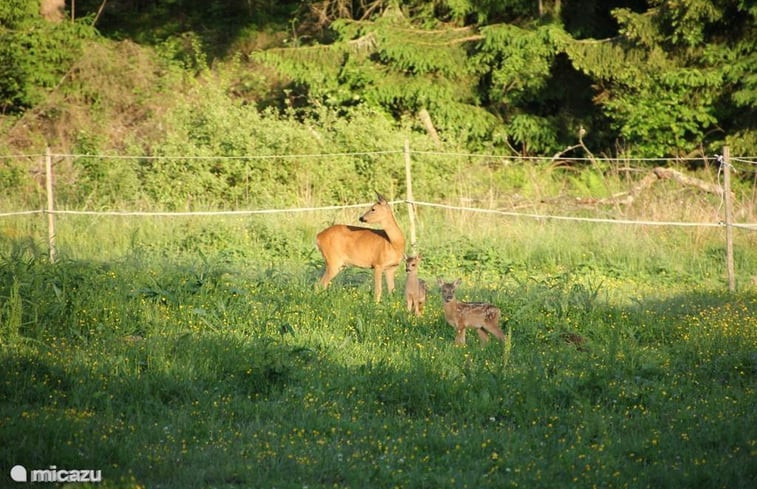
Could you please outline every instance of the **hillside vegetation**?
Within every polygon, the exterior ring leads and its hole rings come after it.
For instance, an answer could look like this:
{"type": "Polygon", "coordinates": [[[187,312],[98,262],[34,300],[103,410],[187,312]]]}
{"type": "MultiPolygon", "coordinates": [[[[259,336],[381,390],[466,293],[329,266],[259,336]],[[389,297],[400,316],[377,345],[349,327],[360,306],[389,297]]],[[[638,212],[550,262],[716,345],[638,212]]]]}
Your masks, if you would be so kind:
{"type": "MultiPolygon", "coordinates": [[[[755,60],[755,7],[747,3],[698,0],[689,2],[629,1],[597,2],[458,2],[378,1],[353,3],[334,0],[299,2],[223,2],[127,0],[80,0],[56,22],[41,17],[38,1],[12,0],[0,7],[3,75],[0,82],[3,144],[6,150],[38,149],[46,143],[57,149],[158,154],[178,128],[174,111],[201,107],[208,89],[221,93],[214,110],[233,120],[236,114],[269,114],[292,132],[326,120],[350,121],[367,115],[390,122],[386,129],[398,133],[417,132],[447,147],[531,155],[550,154],[576,146],[570,155],[584,156],[577,144],[579,137],[595,155],[682,156],[710,154],[729,144],[737,155],[757,154],[755,139],[755,84],[750,72],[755,60]]],[[[225,153],[246,149],[232,146],[225,153]]]]}

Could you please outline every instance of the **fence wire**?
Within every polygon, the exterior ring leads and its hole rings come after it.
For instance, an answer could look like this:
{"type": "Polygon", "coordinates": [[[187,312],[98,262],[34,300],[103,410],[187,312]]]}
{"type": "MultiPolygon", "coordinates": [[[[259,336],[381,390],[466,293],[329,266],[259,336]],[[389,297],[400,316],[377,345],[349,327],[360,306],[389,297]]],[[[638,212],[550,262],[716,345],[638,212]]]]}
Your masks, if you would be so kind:
{"type": "MultiPolygon", "coordinates": [[[[370,206],[373,202],[366,203],[311,207],[281,208],[217,211],[92,211],[82,210],[30,210],[0,213],[0,218],[25,215],[48,214],[64,216],[157,217],[172,217],[179,218],[184,217],[243,216],[269,214],[289,214],[328,211],[363,208],[370,206]]],[[[620,225],[645,226],[689,227],[705,227],[714,228],[726,226],[725,222],[691,222],[640,220],[600,218],[530,213],[471,207],[421,201],[396,200],[389,203],[394,205],[402,204],[472,213],[531,219],[543,221],[566,221],[620,225]]],[[[731,223],[734,228],[757,231],[757,223],[731,223]]]]}
{"type": "MultiPolygon", "coordinates": [[[[249,160],[305,158],[322,158],[346,156],[395,155],[403,154],[466,158],[486,158],[507,161],[549,161],[554,158],[543,156],[527,156],[458,152],[426,151],[379,150],[373,151],[326,153],[219,156],[175,156],[86,154],[66,153],[4,155],[0,158],[43,158],[48,157],[56,159],[70,158],[136,159],[145,160],[172,159],[195,160],[249,160]]],[[[142,211],[120,210],[105,211],[41,209],[0,212],[0,218],[10,218],[19,216],[39,214],[58,215],[77,215],[123,217],[181,217],[204,216],[244,216],[266,214],[288,214],[350,209],[368,206],[372,203],[309,207],[214,211],[142,211]]],[[[437,208],[465,212],[550,221],[566,221],[621,225],[642,226],[696,227],[725,227],[725,222],[689,222],[617,219],[529,213],[461,206],[421,201],[397,200],[392,203],[404,203],[421,207],[437,208]]],[[[709,157],[670,158],[600,157],[557,157],[561,161],[622,163],[637,162],[671,162],[717,160],[719,155],[709,157]]],[[[731,157],[731,161],[757,166],[757,157],[746,156],[737,158],[731,157]]],[[[757,223],[732,223],[733,227],[749,230],[757,230],[757,223]]],[[[651,171],[621,167],[617,169],[622,170],[651,171]]]]}

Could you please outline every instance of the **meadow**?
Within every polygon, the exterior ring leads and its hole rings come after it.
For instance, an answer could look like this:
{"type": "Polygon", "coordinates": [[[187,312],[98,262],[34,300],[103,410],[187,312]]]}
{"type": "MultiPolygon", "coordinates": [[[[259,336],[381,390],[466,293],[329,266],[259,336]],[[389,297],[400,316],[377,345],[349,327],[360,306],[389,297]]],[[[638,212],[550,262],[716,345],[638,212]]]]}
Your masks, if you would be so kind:
{"type": "MultiPolygon", "coordinates": [[[[326,292],[313,289],[324,264],[312,241],[316,231],[334,220],[354,221],[360,211],[303,216],[160,219],[64,216],[58,219],[58,262],[48,263],[42,219],[36,215],[4,222],[0,251],[0,477],[7,488],[10,467],[102,469],[103,482],[92,487],[125,488],[391,488],[622,487],[748,488],[757,482],[757,289],[750,279],[757,275],[755,233],[736,231],[738,291],[726,292],[721,229],[678,229],[551,222],[468,215],[426,209],[419,213],[419,248],[425,257],[419,275],[431,284],[438,277],[463,279],[460,299],[489,301],[501,306],[507,340],[481,346],[473,334],[465,347],[455,346],[453,329],[444,322],[438,288],[434,286],[423,318],[408,315],[401,295],[405,272],[398,273],[399,291],[374,304],[370,271],[346,269],[326,292]],[[580,335],[581,346],[565,340],[580,335]]],[[[406,230],[403,205],[394,206],[406,230]]]]}

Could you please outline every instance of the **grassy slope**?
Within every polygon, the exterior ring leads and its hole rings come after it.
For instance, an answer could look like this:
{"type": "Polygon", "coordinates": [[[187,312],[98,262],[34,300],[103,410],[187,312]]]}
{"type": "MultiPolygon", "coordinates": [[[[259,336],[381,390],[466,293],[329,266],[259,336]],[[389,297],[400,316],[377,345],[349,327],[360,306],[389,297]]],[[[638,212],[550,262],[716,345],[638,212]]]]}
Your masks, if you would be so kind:
{"type": "MultiPolygon", "coordinates": [[[[754,459],[757,419],[753,408],[757,378],[757,296],[743,283],[741,294],[724,295],[717,236],[701,236],[690,245],[690,232],[635,230],[522,222],[468,223],[479,235],[457,226],[443,236],[429,232],[448,222],[427,212],[422,218],[423,278],[463,276],[462,298],[493,301],[503,307],[512,342],[479,347],[472,335],[466,348],[455,348],[451,328],[444,323],[436,290],[423,319],[409,318],[398,295],[373,305],[367,272],[347,271],[327,293],[312,291],[322,265],[310,238],[325,220],[321,215],[307,222],[253,219],[176,222],[66,218],[59,221],[62,261],[53,267],[31,252],[22,236],[4,241],[0,277],[2,344],[0,348],[0,438],[19,441],[0,448],[0,466],[99,468],[110,487],[489,487],[749,487],[757,475],[754,459]],[[586,352],[561,339],[568,331],[586,338],[586,352]]],[[[755,275],[753,256],[742,256],[737,266],[744,276],[755,275]]]]}

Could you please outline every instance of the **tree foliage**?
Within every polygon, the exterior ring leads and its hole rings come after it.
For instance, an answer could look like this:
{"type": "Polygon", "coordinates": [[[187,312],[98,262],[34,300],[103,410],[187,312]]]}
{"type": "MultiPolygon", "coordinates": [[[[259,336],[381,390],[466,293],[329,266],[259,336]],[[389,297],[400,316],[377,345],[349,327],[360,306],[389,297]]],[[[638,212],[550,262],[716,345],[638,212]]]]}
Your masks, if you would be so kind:
{"type": "Polygon", "coordinates": [[[58,85],[72,64],[81,54],[82,41],[95,37],[95,32],[88,23],[48,22],[41,17],[39,1],[21,0],[9,0],[0,4],[0,112],[20,112],[41,102],[49,90],[58,85]]]}
{"type": "Polygon", "coordinates": [[[273,65],[292,78],[306,99],[324,99],[333,104],[364,103],[398,117],[427,109],[445,137],[464,137],[468,144],[502,143],[527,154],[554,151],[572,143],[580,127],[594,128],[602,151],[617,145],[647,156],[686,155],[733,141],[741,152],[755,149],[746,142],[754,139],[755,99],[755,9],[746,3],[708,0],[632,2],[600,2],[571,3],[544,2],[542,12],[535,12],[528,2],[494,2],[462,0],[430,3],[414,2],[390,3],[381,9],[371,2],[370,12],[381,12],[369,20],[333,19],[330,25],[335,37],[324,44],[261,52],[256,59],[273,65]],[[585,85],[572,87],[578,94],[592,88],[591,110],[585,110],[590,97],[578,102],[568,94],[555,95],[556,85],[578,82],[585,85]],[[578,10],[590,12],[589,21],[577,22],[578,10]],[[613,35],[599,39],[580,37],[594,32],[613,35]],[[569,64],[556,62],[561,55],[568,56],[569,64]],[[733,116],[738,114],[740,123],[733,125],[733,116]]]}
{"type": "Polygon", "coordinates": [[[97,22],[97,32],[90,25],[101,0],[78,0],[75,21],[46,22],[39,15],[39,1],[9,0],[0,5],[0,111],[18,115],[42,103],[54,87],[76,91],[81,85],[60,82],[82,56],[83,41],[106,43],[98,34],[117,39],[128,38],[152,46],[158,54],[194,77],[236,66],[238,83],[230,83],[230,100],[262,112],[277,108],[280,116],[294,124],[314,124],[324,119],[349,121],[357,114],[377,114],[403,130],[442,137],[440,143],[508,153],[541,154],[591,149],[596,153],[628,152],[640,156],[680,156],[717,151],[727,142],[737,154],[757,153],[757,6],[747,0],[538,0],[360,0],[252,1],[146,0],[109,0],[97,22]]]}
{"type": "MultiPolygon", "coordinates": [[[[656,1],[652,9],[640,13],[618,8],[612,12],[620,27],[618,37],[594,42],[575,42],[568,45],[567,51],[574,65],[592,78],[598,86],[597,104],[611,120],[620,138],[636,150],[652,156],[685,155],[698,148],[722,145],[725,135],[735,136],[754,131],[755,105],[749,94],[754,92],[754,81],[749,81],[747,66],[755,66],[755,12],[736,2],[713,2],[709,0],[691,0],[686,2],[670,2],[656,1]],[[737,112],[741,117],[741,128],[731,127],[731,118],[737,112]]],[[[749,151],[755,148],[739,147],[738,151],[749,151]]]]}

